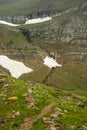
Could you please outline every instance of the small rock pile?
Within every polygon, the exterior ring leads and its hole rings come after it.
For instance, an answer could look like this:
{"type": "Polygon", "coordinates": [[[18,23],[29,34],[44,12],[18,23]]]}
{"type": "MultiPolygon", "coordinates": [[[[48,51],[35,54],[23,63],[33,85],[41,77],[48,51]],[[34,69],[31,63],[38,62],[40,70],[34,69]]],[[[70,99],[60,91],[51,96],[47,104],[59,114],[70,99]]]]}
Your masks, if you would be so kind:
{"type": "Polygon", "coordinates": [[[49,117],[43,117],[42,121],[45,127],[45,130],[64,130],[63,126],[61,125],[60,120],[58,116],[59,115],[63,114],[62,111],[63,110],[57,107],[55,107],[52,111],[49,117]]]}
{"type": "Polygon", "coordinates": [[[28,108],[34,107],[35,101],[35,100],[31,95],[33,91],[31,91],[33,90],[29,88],[23,95],[24,99],[25,98],[28,108]]]}

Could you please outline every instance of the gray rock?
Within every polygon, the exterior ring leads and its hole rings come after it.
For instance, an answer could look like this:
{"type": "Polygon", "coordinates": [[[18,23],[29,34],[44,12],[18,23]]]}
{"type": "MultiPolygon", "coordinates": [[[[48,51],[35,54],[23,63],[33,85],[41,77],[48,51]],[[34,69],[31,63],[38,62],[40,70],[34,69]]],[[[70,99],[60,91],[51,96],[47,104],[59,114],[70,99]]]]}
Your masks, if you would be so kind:
{"type": "Polygon", "coordinates": [[[29,88],[28,91],[29,95],[30,94],[33,92],[32,89],[29,88]]]}
{"type": "Polygon", "coordinates": [[[54,121],[59,122],[60,121],[57,115],[58,114],[52,114],[51,117],[52,119],[53,117],[54,121]]]}
{"type": "Polygon", "coordinates": [[[55,106],[54,111],[58,111],[61,112],[63,110],[57,107],[56,108],[55,106]]]}
{"type": "Polygon", "coordinates": [[[58,130],[53,126],[51,126],[50,130],[58,130]]]}
{"type": "Polygon", "coordinates": [[[49,118],[44,117],[42,120],[44,124],[53,124],[53,121],[52,123],[51,118],[47,117],[49,118]]]}

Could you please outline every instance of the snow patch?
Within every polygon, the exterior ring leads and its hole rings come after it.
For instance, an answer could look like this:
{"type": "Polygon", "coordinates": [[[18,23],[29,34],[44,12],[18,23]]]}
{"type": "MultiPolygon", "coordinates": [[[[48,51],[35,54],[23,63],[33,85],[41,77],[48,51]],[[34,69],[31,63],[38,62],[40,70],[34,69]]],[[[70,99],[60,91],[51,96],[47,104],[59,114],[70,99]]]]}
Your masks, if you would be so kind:
{"type": "Polygon", "coordinates": [[[10,23],[5,21],[0,20],[0,24],[6,24],[4,25],[15,26],[13,27],[18,26],[20,25],[10,23]]]}
{"type": "MultiPolygon", "coordinates": [[[[44,18],[39,18],[27,20],[23,25],[33,24],[40,23],[48,21],[52,19],[51,17],[46,17],[44,18]]],[[[21,26],[23,24],[18,24],[20,25],[11,23],[1,20],[0,19],[0,24],[8,25],[11,26],[16,27],[17,26],[21,26]]]]}
{"type": "Polygon", "coordinates": [[[0,65],[8,70],[9,70],[9,71],[13,77],[18,78],[24,73],[28,73],[34,71],[30,68],[29,68],[26,66],[21,62],[16,61],[11,59],[6,56],[2,55],[0,55],[0,65]]]}
{"type": "Polygon", "coordinates": [[[57,63],[56,60],[50,57],[46,56],[46,58],[44,60],[44,64],[50,68],[54,67],[58,67],[56,66],[61,67],[62,67],[62,65],[57,63]]]}
{"type": "Polygon", "coordinates": [[[27,20],[25,23],[25,25],[30,24],[34,24],[44,22],[48,21],[52,19],[51,17],[46,17],[44,18],[39,18],[27,20]]]}

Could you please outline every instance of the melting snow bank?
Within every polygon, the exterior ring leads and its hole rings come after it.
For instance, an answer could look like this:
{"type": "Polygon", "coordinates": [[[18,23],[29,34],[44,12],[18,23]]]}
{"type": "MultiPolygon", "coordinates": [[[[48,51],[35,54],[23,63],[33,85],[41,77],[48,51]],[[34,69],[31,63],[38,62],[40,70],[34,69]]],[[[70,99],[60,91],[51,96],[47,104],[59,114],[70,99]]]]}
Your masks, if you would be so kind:
{"type": "Polygon", "coordinates": [[[9,71],[13,77],[18,78],[24,73],[28,73],[32,71],[33,71],[33,70],[27,67],[21,62],[20,62],[10,59],[6,56],[0,55],[0,65],[8,70],[9,70],[9,71]]]}
{"type": "Polygon", "coordinates": [[[13,27],[18,26],[20,25],[10,23],[5,21],[0,20],[0,24],[6,24],[4,25],[15,26],[13,27]]]}
{"type": "Polygon", "coordinates": [[[34,24],[44,22],[48,21],[52,19],[52,17],[46,17],[44,18],[39,18],[27,20],[25,23],[25,25],[30,24],[34,24]]]}
{"type": "MultiPolygon", "coordinates": [[[[23,25],[33,24],[40,23],[48,21],[52,19],[51,17],[46,17],[44,18],[39,18],[27,20],[23,25]]],[[[11,23],[4,21],[0,20],[0,24],[6,24],[4,25],[15,26],[13,27],[18,26],[22,25],[23,24],[18,24],[20,25],[11,23]]]]}
{"type": "Polygon", "coordinates": [[[44,64],[50,68],[60,66],[58,67],[62,67],[62,65],[58,64],[55,59],[54,59],[50,57],[46,56],[46,58],[44,60],[44,64]]]}

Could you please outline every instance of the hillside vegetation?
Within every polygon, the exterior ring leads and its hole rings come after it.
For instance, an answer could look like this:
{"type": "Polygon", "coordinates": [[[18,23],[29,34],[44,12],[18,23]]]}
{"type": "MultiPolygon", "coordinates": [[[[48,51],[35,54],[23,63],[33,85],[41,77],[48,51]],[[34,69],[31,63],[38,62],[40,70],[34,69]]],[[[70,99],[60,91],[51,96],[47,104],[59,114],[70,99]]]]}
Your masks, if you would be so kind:
{"type": "Polygon", "coordinates": [[[5,55],[14,60],[23,62],[26,66],[33,69],[34,71],[30,73],[24,74],[18,79],[13,78],[9,72],[4,68],[0,65],[0,130],[87,130],[87,68],[87,4],[86,0],[43,0],[0,0],[0,19],[17,24],[20,24],[20,26],[12,27],[4,24],[0,24],[0,55],[5,55]],[[28,25],[24,25],[25,20],[31,18],[46,17],[51,15],[52,19],[46,22],[35,24],[28,25]],[[42,63],[46,56],[50,57],[56,60],[63,67],[56,67],[50,68],[42,63]]]}
{"type": "Polygon", "coordinates": [[[45,85],[37,83],[33,83],[29,81],[27,82],[26,82],[22,80],[15,79],[9,76],[4,72],[0,70],[0,129],[3,130],[19,130],[17,129],[24,130],[29,130],[30,127],[33,130],[44,130],[51,127],[58,128],[58,127],[62,130],[74,130],[74,128],[77,128],[86,127],[87,119],[85,115],[87,114],[87,110],[86,112],[87,106],[87,99],[84,97],[79,96],[70,92],[59,90],[54,89],[54,87],[49,87],[45,85]],[[50,122],[52,122],[53,125],[52,126],[50,122]],[[31,124],[30,122],[31,119],[31,124]]]}
{"type": "Polygon", "coordinates": [[[60,0],[62,1],[58,0],[43,0],[45,1],[41,0],[34,0],[36,1],[28,0],[2,0],[4,1],[0,0],[0,16],[5,15],[3,16],[9,15],[13,15],[11,16],[16,15],[22,15],[31,14],[43,11],[49,12],[47,11],[60,11],[68,9],[66,8],[71,8],[76,7],[82,5],[82,3],[86,0],[79,0],[81,1],[77,0],[76,1],[74,0],[60,0]]]}

